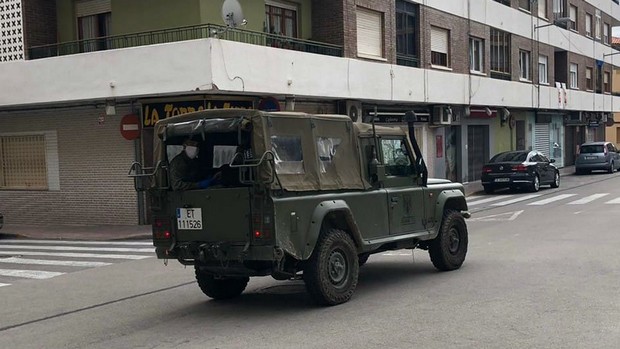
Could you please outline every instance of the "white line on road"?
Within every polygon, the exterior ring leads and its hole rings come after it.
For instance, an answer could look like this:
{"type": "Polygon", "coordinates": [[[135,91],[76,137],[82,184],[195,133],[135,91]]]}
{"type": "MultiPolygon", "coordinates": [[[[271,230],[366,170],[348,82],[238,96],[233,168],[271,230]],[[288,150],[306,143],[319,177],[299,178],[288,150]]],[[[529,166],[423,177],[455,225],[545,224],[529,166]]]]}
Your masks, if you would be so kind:
{"type": "Polygon", "coordinates": [[[492,215],[480,217],[472,218],[468,219],[471,221],[512,221],[516,219],[520,214],[524,212],[523,210],[519,210],[521,211],[508,212],[492,215]]]}
{"type": "Polygon", "coordinates": [[[537,201],[527,204],[530,205],[544,205],[553,202],[565,199],[573,196],[577,194],[559,194],[561,195],[553,196],[553,197],[542,200],[537,201]]]}
{"type": "Polygon", "coordinates": [[[5,263],[19,264],[40,265],[66,266],[81,267],[97,267],[111,265],[112,263],[101,262],[79,261],[71,261],[51,260],[29,259],[13,257],[8,258],[0,258],[0,264],[5,263]]]}
{"type": "Polygon", "coordinates": [[[36,279],[46,279],[65,274],[66,273],[58,272],[39,271],[35,270],[26,270],[4,269],[0,269],[0,276],[5,276],[25,278],[36,279]]]}
{"type": "Polygon", "coordinates": [[[65,253],[59,253],[39,251],[5,251],[0,248],[0,254],[22,255],[27,256],[44,256],[59,257],[82,258],[92,258],[115,259],[119,259],[138,260],[143,259],[150,258],[153,256],[139,255],[130,255],[108,254],[79,253],[73,253],[69,252],[65,253]]]}
{"type": "Polygon", "coordinates": [[[142,242],[134,241],[129,242],[125,241],[90,241],[68,240],[27,240],[13,239],[11,240],[2,240],[0,244],[32,244],[41,244],[64,245],[108,245],[131,246],[153,246],[153,243],[149,241],[140,241],[142,242]]]}
{"type": "Polygon", "coordinates": [[[518,202],[527,200],[535,198],[540,196],[543,194],[531,194],[529,195],[521,196],[514,199],[501,202],[493,204],[492,206],[503,206],[518,202]]]}
{"type": "Polygon", "coordinates": [[[615,199],[614,199],[607,202],[605,203],[608,204],[620,204],[620,197],[615,199]]]}
{"type": "Polygon", "coordinates": [[[72,251],[85,251],[108,252],[123,252],[146,253],[153,253],[156,248],[119,248],[97,247],[88,247],[66,246],[48,246],[26,245],[3,245],[0,243],[1,249],[15,249],[38,250],[49,250],[72,251]]]}
{"type": "Polygon", "coordinates": [[[0,287],[9,286],[12,284],[0,283],[0,287]]]}
{"type": "Polygon", "coordinates": [[[598,194],[594,194],[575,201],[568,203],[570,205],[575,205],[586,204],[590,202],[598,199],[603,197],[607,195],[609,195],[609,193],[600,193],[598,194]]]}
{"type": "Polygon", "coordinates": [[[468,206],[472,206],[484,203],[486,203],[499,200],[501,199],[505,199],[513,196],[511,195],[503,195],[499,196],[495,196],[484,199],[478,200],[471,202],[467,202],[468,206]]]}

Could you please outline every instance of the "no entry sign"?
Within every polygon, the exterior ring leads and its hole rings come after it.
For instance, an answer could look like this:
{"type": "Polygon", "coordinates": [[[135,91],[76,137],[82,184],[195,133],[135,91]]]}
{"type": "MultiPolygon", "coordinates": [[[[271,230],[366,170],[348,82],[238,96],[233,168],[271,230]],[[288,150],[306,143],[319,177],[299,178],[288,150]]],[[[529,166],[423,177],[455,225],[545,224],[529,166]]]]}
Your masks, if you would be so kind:
{"type": "Polygon", "coordinates": [[[137,115],[133,114],[123,116],[121,120],[120,128],[121,134],[125,139],[130,140],[134,140],[140,137],[140,119],[137,115]]]}

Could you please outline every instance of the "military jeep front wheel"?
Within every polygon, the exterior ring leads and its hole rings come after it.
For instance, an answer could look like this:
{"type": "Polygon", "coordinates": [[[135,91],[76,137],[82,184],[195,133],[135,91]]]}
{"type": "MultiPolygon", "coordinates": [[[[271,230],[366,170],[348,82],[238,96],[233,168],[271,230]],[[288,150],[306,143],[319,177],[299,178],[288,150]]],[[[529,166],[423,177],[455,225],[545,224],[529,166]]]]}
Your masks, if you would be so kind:
{"type": "Polygon", "coordinates": [[[213,299],[230,299],[239,296],[245,289],[249,281],[248,277],[217,278],[212,274],[200,270],[198,266],[195,266],[195,274],[198,285],[204,294],[213,299]]]}
{"type": "Polygon", "coordinates": [[[303,278],[307,289],[309,293],[319,304],[328,305],[334,305],[346,302],[352,297],[358,281],[359,267],[358,257],[356,247],[351,237],[345,232],[339,229],[329,229],[321,232],[316,246],[303,272],[303,278]]]}
{"type": "Polygon", "coordinates": [[[464,219],[460,212],[453,210],[445,210],[443,217],[442,222],[438,236],[429,244],[429,255],[434,266],[441,271],[448,271],[460,268],[464,261],[466,256],[468,243],[468,236],[467,227],[464,219]]]}

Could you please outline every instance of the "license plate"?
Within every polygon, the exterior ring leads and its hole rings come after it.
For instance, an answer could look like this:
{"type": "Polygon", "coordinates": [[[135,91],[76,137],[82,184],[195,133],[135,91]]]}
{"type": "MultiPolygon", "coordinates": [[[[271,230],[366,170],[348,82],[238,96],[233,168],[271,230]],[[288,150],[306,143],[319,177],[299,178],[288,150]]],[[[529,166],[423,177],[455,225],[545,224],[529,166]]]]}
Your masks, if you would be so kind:
{"type": "Polygon", "coordinates": [[[177,225],[178,229],[183,230],[201,230],[203,226],[202,221],[202,215],[201,208],[177,208],[177,225]]]}
{"type": "Polygon", "coordinates": [[[511,180],[508,178],[497,178],[493,181],[498,182],[508,182],[511,180]]]}
{"type": "Polygon", "coordinates": [[[593,160],[597,158],[596,156],[586,156],[585,159],[588,160],[593,160]]]}

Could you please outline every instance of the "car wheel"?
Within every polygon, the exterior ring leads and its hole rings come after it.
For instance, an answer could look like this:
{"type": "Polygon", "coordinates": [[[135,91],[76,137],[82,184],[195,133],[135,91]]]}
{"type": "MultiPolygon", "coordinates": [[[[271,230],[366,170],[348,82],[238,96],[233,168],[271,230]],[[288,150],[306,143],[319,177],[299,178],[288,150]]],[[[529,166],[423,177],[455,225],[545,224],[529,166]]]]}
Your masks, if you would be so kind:
{"type": "Polygon", "coordinates": [[[200,270],[199,266],[195,265],[195,274],[198,285],[204,294],[214,299],[228,299],[237,297],[244,291],[249,281],[249,277],[242,277],[218,278],[213,274],[200,270]]]}
{"type": "Polygon", "coordinates": [[[613,160],[612,162],[611,160],[610,165],[608,169],[608,173],[613,173],[614,171],[615,166],[613,160]]]}
{"type": "Polygon", "coordinates": [[[487,194],[493,194],[494,192],[494,188],[491,186],[487,186],[489,185],[482,187],[484,188],[484,192],[487,194]]]}
{"type": "Polygon", "coordinates": [[[531,182],[530,191],[534,192],[538,192],[540,188],[540,180],[538,175],[536,174],[532,183],[531,182]]]}
{"type": "Polygon", "coordinates": [[[464,261],[466,256],[468,245],[468,233],[466,224],[464,219],[460,212],[453,210],[445,210],[439,232],[438,236],[429,243],[429,252],[430,258],[435,268],[441,271],[448,271],[460,268],[464,261]]]}
{"type": "Polygon", "coordinates": [[[330,229],[321,232],[316,246],[303,272],[303,278],[307,289],[310,294],[318,303],[326,305],[334,305],[346,302],[351,298],[357,285],[359,270],[359,261],[356,247],[351,237],[345,232],[339,229],[330,229]]]}
{"type": "Polygon", "coordinates": [[[558,188],[560,184],[560,175],[558,171],[555,172],[554,180],[551,185],[551,188],[558,188]]]}

